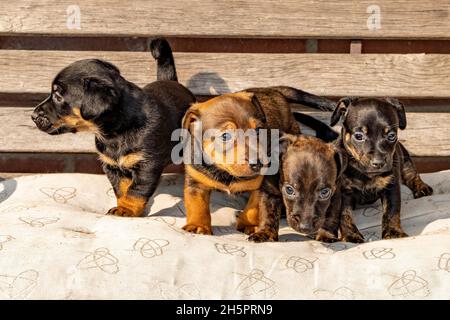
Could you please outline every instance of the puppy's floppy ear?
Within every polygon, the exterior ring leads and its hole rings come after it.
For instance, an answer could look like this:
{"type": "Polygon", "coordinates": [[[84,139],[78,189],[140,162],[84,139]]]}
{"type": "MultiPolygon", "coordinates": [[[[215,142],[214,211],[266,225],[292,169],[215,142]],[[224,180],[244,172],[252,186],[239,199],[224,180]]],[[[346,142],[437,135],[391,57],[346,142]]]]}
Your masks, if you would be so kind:
{"type": "Polygon", "coordinates": [[[182,120],[182,128],[186,129],[189,131],[190,131],[191,125],[198,121],[200,121],[200,114],[197,104],[193,104],[187,111],[182,120]]]}
{"type": "Polygon", "coordinates": [[[280,155],[286,153],[288,146],[294,143],[297,139],[298,138],[294,135],[286,133],[281,133],[281,135],[279,139],[279,151],[280,155]]]}
{"type": "Polygon", "coordinates": [[[346,170],[348,162],[347,156],[338,147],[334,146],[333,147],[334,151],[335,151],[334,155],[334,159],[336,163],[337,169],[337,179],[341,177],[344,171],[346,170]]]}
{"type": "Polygon", "coordinates": [[[262,106],[259,100],[255,94],[253,94],[251,98],[251,101],[254,106],[258,109],[258,113],[260,114],[261,120],[265,125],[267,122],[267,120],[262,106]]]}
{"type": "Polygon", "coordinates": [[[95,118],[99,116],[106,111],[111,109],[115,105],[119,102],[120,98],[120,92],[115,88],[113,83],[107,80],[94,77],[88,77],[83,79],[83,85],[84,93],[82,101],[80,110],[82,118],[86,120],[90,120],[95,118]]]}
{"type": "Polygon", "coordinates": [[[340,99],[337,103],[330,120],[330,126],[332,126],[336,125],[341,118],[345,113],[347,109],[351,103],[357,100],[357,98],[355,97],[347,97],[340,99]]]}
{"type": "Polygon", "coordinates": [[[385,99],[388,103],[395,107],[396,110],[398,115],[399,121],[399,127],[402,131],[403,130],[406,128],[407,124],[405,109],[403,103],[401,103],[398,99],[389,97],[385,99]]]}

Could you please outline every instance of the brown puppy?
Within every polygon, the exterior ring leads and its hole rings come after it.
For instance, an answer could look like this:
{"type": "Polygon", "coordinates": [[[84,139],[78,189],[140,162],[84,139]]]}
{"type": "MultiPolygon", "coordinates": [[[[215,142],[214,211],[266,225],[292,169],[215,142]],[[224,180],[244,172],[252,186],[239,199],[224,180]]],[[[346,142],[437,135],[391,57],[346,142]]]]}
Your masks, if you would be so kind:
{"type": "Polygon", "coordinates": [[[433,194],[432,188],[422,181],[415,167],[409,154],[402,144],[398,142],[397,131],[406,127],[406,117],[404,106],[397,99],[344,98],[339,101],[331,119],[332,127],[343,117],[342,131],[338,144],[348,155],[348,166],[344,173],[343,190],[343,221],[340,229],[351,242],[363,242],[364,238],[353,223],[352,210],[356,204],[369,204],[381,199],[384,211],[382,221],[382,239],[405,237],[408,235],[401,228],[400,217],[401,204],[400,187],[401,181],[412,190],[415,198],[433,194]]]}
{"type": "Polygon", "coordinates": [[[281,210],[286,210],[287,221],[290,227],[299,232],[314,238],[319,241],[329,242],[338,241],[338,232],[341,214],[341,192],[342,174],[346,164],[345,157],[335,144],[327,143],[320,139],[314,137],[299,135],[284,134],[280,140],[280,174],[272,177],[270,186],[266,181],[261,187],[260,192],[270,199],[261,203],[258,231],[250,237],[262,240],[262,233],[272,234],[272,239],[277,239],[280,216],[281,210]]]}
{"type": "Polygon", "coordinates": [[[258,207],[260,200],[260,195],[259,191],[263,178],[260,172],[264,162],[259,153],[257,161],[252,162],[249,156],[249,150],[256,148],[249,139],[245,139],[245,148],[240,148],[236,142],[236,138],[232,133],[239,129],[245,132],[252,128],[257,133],[264,129],[279,129],[285,132],[296,134],[300,133],[300,129],[293,117],[288,102],[297,102],[320,109],[329,110],[334,107],[334,103],[330,101],[293,88],[284,87],[249,89],[241,92],[223,95],[202,103],[195,103],[187,112],[183,120],[183,128],[188,130],[192,138],[190,144],[194,145],[199,136],[203,138],[199,147],[204,152],[201,163],[195,162],[191,155],[191,163],[185,165],[186,173],[184,195],[184,200],[187,212],[187,224],[182,228],[189,232],[204,234],[212,234],[209,204],[211,190],[219,190],[229,193],[252,191],[249,201],[244,211],[238,219],[238,229],[252,234],[258,224],[258,207]],[[232,162],[214,147],[218,143],[223,145],[228,154],[233,156],[232,162]],[[207,137],[202,136],[211,129],[216,129],[215,133],[207,137]],[[201,123],[201,130],[196,129],[201,123]]]}

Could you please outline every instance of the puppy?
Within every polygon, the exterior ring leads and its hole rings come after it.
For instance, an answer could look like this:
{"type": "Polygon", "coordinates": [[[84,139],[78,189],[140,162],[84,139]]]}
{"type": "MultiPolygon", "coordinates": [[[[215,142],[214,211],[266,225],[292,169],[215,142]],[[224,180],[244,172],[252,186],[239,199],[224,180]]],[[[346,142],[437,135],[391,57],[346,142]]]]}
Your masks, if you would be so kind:
{"type": "MultiPolygon", "coordinates": [[[[245,148],[240,148],[233,133],[240,129],[246,132],[252,128],[257,134],[264,129],[270,130],[277,129],[294,134],[300,134],[300,128],[291,113],[289,102],[295,102],[307,105],[318,109],[327,110],[333,109],[334,103],[326,99],[289,87],[271,87],[250,89],[235,93],[222,95],[202,103],[196,103],[187,112],[183,121],[183,128],[188,130],[192,138],[191,144],[210,129],[215,129],[215,134],[201,140],[200,148],[204,156],[199,164],[194,161],[185,165],[186,172],[184,194],[184,200],[187,212],[187,224],[182,228],[186,231],[201,234],[212,234],[209,204],[211,190],[219,190],[229,193],[237,193],[247,191],[252,191],[249,200],[242,214],[238,217],[237,226],[238,230],[251,234],[255,233],[259,224],[258,215],[258,209],[261,201],[271,201],[270,194],[259,193],[260,186],[265,179],[261,172],[264,160],[259,152],[257,161],[252,162],[249,156],[249,150],[256,147],[247,138],[245,141],[245,148]],[[213,147],[217,141],[224,146],[224,150],[233,155],[232,161],[227,161],[225,154],[213,147]],[[195,130],[201,125],[201,130],[195,130]],[[206,158],[215,161],[205,161],[206,158]]],[[[260,233],[254,236],[255,241],[275,240],[271,234],[259,229],[260,233]]],[[[271,186],[271,178],[267,178],[267,185],[271,186]]],[[[270,146],[267,151],[270,156],[270,146]]]]}
{"type": "Polygon", "coordinates": [[[117,200],[117,206],[109,210],[108,214],[131,217],[141,216],[149,199],[155,191],[164,167],[170,163],[172,148],[174,144],[171,140],[172,131],[178,128],[187,109],[195,100],[192,93],[176,81],[176,72],[170,47],[166,40],[158,39],[151,44],[152,54],[158,61],[158,67],[164,66],[163,70],[158,70],[158,81],[141,88],[123,78],[118,68],[107,62],[95,59],[80,60],[64,68],[53,80],[50,95],[36,107],[32,115],[32,119],[40,130],[52,135],[70,132],[89,131],[95,134],[95,145],[105,172],[113,187],[117,200]]]}
{"type": "Polygon", "coordinates": [[[345,151],[348,157],[348,166],[344,173],[342,186],[343,198],[343,206],[341,228],[344,238],[352,242],[363,242],[364,238],[353,223],[352,210],[356,204],[368,204],[380,199],[383,206],[382,229],[382,239],[406,237],[407,235],[402,229],[400,220],[401,202],[400,186],[402,182],[412,190],[415,198],[431,195],[433,192],[432,188],[422,181],[416,169],[408,152],[398,140],[398,129],[402,130],[406,128],[407,121],[403,104],[396,99],[344,98],[339,101],[335,110],[332,115],[330,123],[333,127],[342,118],[342,130],[338,143],[341,149],[345,151]]]}
{"type": "Polygon", "coordinates": [[[339,136],[329,126],[309,116],[295,112],[294,116],[296,120],[316,130],[316,136],[321,138],[299,135],[283,134],[280,140],[280,166],[279,173],[270,177],[265,177],[259,191],[266,200],[260,201],[259,214],[259,224],[256,232],[250,236],[250,240],[258,242],[270,240],[276,241],[278,237],[279,219],[285,213],[289,225],[295,230],[313,237],[319,241],[332,242],[338,240],[338,231],[341,214],[341,188],[342,174],[346,166],[346,157],[336,145],[324,141],[333,141],[339,136]]]}

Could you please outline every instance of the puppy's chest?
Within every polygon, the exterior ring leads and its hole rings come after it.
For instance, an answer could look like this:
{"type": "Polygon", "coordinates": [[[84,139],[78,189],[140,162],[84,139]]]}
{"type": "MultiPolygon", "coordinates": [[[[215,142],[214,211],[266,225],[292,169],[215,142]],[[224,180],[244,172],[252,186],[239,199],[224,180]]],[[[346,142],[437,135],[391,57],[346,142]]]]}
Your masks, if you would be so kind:
{"type": "Polygon", "coordinates": [[[359,192],[363,194],[370,195],[368,194],[376,195],[386,188],[389,184],[393,182],[394,177],[393,175],[370,177],[365,176],[361,177],[357,177],[345,174],[347,175],[344,175],[343,184],[344,189],[351,190],[354,192],[359,192]]]}
{"type": "Polygon", "coordinates": [[[104,164],[109,166],[123,170],[130,170],[136,167],[140,163],[144,160],[144,152],[140,151],[134,151],[130,149],[121,148],[121,147],[114,144],[108,145],[101,144],[97,144],[97,152],[99,156],[99,160],[104,164]]]}

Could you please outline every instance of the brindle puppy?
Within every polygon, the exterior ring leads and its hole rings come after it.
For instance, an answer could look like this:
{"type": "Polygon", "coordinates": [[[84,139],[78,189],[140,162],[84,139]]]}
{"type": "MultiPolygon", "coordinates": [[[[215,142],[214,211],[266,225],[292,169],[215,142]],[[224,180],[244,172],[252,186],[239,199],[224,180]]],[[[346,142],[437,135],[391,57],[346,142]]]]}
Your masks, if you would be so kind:
{"type": "Polygon", "coordinates": [[[343,121],[341,135],[339,139],[339,146],[347,153],[349,160],[348,166],[344,173],[343,188],[343,212],[341,230],[346,238],[353,242],[363,242],[364,238],[353,223],[352,210],[356,204],[368,204],[380,199],[383,205],[382,234],[383,239],[406,237],[407,235],[402,229],[400,219],[401,204],[400,187],[401,182],[408,186],[413,192],[415,198],[431,195],[433,192],[432,188],[422,181],[416,169],[408,152],[398,140],[397,131],[406,128],[406,117],[404,107],[397,99],[344,98],[339,101],[335,110],[332,115],[330,125],[334,125],[343,117],[343,121]]]}
{"type": "Polygon", "coordinates": [[[249,89],[241,92],[230,94],[225,94],[202,103],[194,104],[185,115],[182,126],[187,129],[193,137],[191,143],[202,136],[208,129],[216,129],[217,133],[213,136],[203,139],[199,148],[203,151],[205,157],[214,161],[204,161],[185,165],[186,171],[184,195],[184,201],[187,212],[187,224],[182,228],[186,231],[201,234],[212,234],[209,204],[211,190],[220,190],[229,193],[252,191],[246,207],[238,219],[237,228],[249,234],[254,232],[259,223],[258,216],[259,202],[264,201],[259,191],[263,178],[260,172],[263,161],[252,162],[249,158],[249,150],[255,146],[249,145],[249,140],[245,139],[245,148],[239,148],[236,139],[229,131],[254,129],[256,133],[264,129],[278,129],[290,133],[300,133],[300,129],[291,113],[289,102],[297,102],[320,109],[330,110],[334,107],[334,103],[330,101],[290,87],[265,88],[249,89]],[[213,146],[217,141],[224,144],[228,154],[234,155],[232,161],[227,161],[225,153],[219,152],[213,146]],[[196,127],[201,123],[201,130],[197,132],[196,127]]]}

